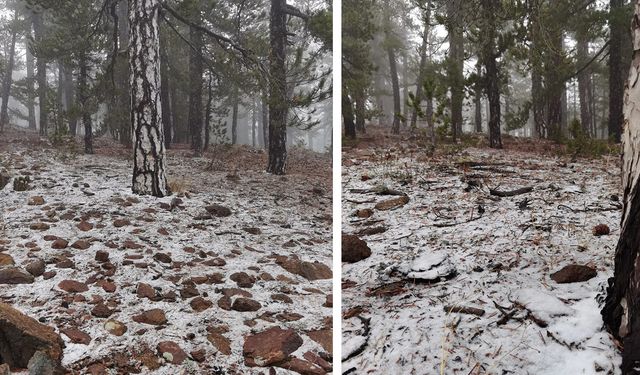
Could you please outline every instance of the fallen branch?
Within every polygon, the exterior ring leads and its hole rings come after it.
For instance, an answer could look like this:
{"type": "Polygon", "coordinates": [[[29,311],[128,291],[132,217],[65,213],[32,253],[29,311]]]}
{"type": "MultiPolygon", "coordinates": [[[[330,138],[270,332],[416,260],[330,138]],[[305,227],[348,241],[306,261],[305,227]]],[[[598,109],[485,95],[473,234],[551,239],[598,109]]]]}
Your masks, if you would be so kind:
{"type": "Polygon", "coordinates": [[[362,335],[365,339],[361,345],[353,351],[345,358],[341,361],[344,362],[355,357],[362,353],[367,348],[368,341],[370,334],[370,319],[366,319],[359,316],[357,316],[363,324],[363,333],[362,335]]]}
{"type": "Polygon", "coordinates": [[[467,306],[459,306],[448,305],[444,306],[444,311],[448,313],[454,312],[456,313],[469,314],[478,316],[482,316],[485,314],[485,310],[478,308],[467,306]]]}
{"type": "Polygon", "coordinates": [[[528,193],[532,191],[533,191],[533,187],[526,187],[522,188],[510,191],[500,191],[493,189],[489,189],[491,195],[501,197],[508,197],[520,195],[528,193]]]}

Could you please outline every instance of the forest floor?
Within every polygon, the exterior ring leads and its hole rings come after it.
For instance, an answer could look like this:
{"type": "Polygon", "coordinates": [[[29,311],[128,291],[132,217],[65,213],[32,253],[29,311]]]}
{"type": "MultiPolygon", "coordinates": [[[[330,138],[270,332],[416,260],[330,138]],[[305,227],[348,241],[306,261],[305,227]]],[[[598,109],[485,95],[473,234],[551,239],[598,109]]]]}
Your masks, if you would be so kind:
{"type": "MultiPolygon", "coordinates": [[[[512,139],[505,140],[505,150],[493,150],[482,146],[444,146],[431,156],[415,140],[385,135],[380,129],[372,128],[364,138],[343,148],[343,234],[357,234],[371,248],[372,256],[353,263],[343,263],[343,340],[342,357],[344,374],[521,374],[538,375],[577,374],[619,374],[620,359],[616,344],[602,328],[599,303],[604,285],[613,272],[613,255],[617,241],[621,211],[619,158],[613,155],[595,159],[575,159],[551,143],[512,139]],[[558,283],[549,276],[567,265],[587,266],[557,275],[590,278],[594,268],[598,275],[584,282],[558,283]],[[490,188],[502,192],[531,187],[531,192],[501,198],[490,193],[490,188]],[[611,230],[608,235],[594,235],[594,227],[603,223],[611,230]]],[[[343,236],[343,261],[347,251],[343,236]]],[[[607,230],[600,226],[598,234],[607,230]]]]}
{"type": "Polygon", "coordinates": [[[95,140],[96,155],[83,155],[81,139],[57,148],[33,134],[15,131],[3,134],[0,144],[0,171],[13,177],[22,176],[31,178],[29,191],[14,191],[12,182],[0,190],[0,271],[23,275],[25,268],[39,276],[22,284],[0,286],[0,300],[57,330],[65,342],[63,365],[73,374],[153,373],[158,374],[253,374],[270,370],[266,367],[248,368],[249,350],[266,356],[283,345],[292,356],[273,364],[281,374],[294,374],[307,368],[320,374],[330,371],[332,346],[331,295],[332,224],[331,209],[331,157],[297,149],[290,151],[288,176],[275,176],[265,173],[266,154],[247,146],[218,147],[201,158],[192,158],[188,149],[171,150],[168,154],[168,176],[174,195],[162,199],[131,194],[131,164],[129,150],[102,138],[95,140]],[[277,338],[259,335],[267,329],[280,334],[277,338]]]}

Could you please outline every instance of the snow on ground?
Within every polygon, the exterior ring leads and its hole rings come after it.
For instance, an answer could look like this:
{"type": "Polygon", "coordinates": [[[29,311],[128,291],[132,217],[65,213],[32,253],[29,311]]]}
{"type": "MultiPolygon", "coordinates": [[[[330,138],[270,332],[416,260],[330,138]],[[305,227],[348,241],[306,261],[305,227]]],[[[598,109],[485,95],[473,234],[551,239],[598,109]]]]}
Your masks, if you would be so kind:
{"type": "MultiPolygon", "coordinates": [[[[311,280],[288,271],[276,263],[276,255],[297,256],[300,260],[331,265],[331,196],[329,167],[307,174],[295,173],[282,177],[265,174],[260,166],[235,164],[235,171],[223,170],[225,162],[218,160],[216,167],[206,158],[187,158],[174,151],[168,158],[169,181],[188,193],[159,199],[133,195],[131,191],[131,163],[121,156],[75,155],[51,148],[29,147],[15,140],[0,147],[0,171],[3,167],[12,175],[30,175],[33,189],[24,192],[14,191],[11,182],[0,193],[0,251],[10,255],[19,267],[38,257],[46,261],[46,271],[56,273],[46,281],[41,275],[33,284],[0,285],[0,298],[26,314],[56,328],[76,327],[91,337],[90,344],[71,343],[65,334],[64,366],[86,373],[89,365],[100,363],[123,372],[166,374],[230,374],[255,373],[244,365],[243,346],[245,336],[275,326],[294,329],[305,342],[293,355],[301,359],[306,352],[331,353],[331,334],[330,279],[311,280]],[[200,363],[189,357],[182,365],[168,364],[156,350],[157,343],[166,340],[176,342],[187,354],[204,349],[204,361],[200,363]],[[123,322],[128,330],[122,337],[109,334],[103,326],[106,320],[92,315],[92,308],[102,299],[113,312],[109,318],[123,322]],[[224,304],[223,292],[231,294],[231,302],[242,293],[262,305],[258,311],[235,311],[224,304]],[[163,309],[168,323],[158,326],[134,322],[132,316],[153,308],[163,309]],[[77,294],[66,293],[58,285],[65,278],[88,283],[89,291],[77,294]],[[205,205],[220,204],[231,209],[231,216],[206,218],[205,205]],[[145,283],[155,288],[159,300],[153,301],[136,294],[138,283],[145,283]],[[242,271],[255,281],[253,286],[239,287],[230,275],[242,271]],[[197,313],[190,305],[195,294],[212,303],[211,307],[197,313]],[[107,251],[112,268],[95,259],[96,251],[107,251]],[[56,237],[70,241],[65,249],[52,249],[52,241],[56,237]],[[87,239],[91,246],[85,250],[71,248],[74,241],[87,239]],[[115,284],[116,292],[107,292],[97,280],[105,280],[115,284]],[[26,205],[33,196],[43,196],[45,205],[26,205]],[[45,230],[30,229],[33,223],[46,223],[49,228],[45,230]],[[77,226],[86,220],[92,229],[83,232],[77,226]],[[131,222],[116,226],[116,219],[126,219],[131,222]],[[216,333],[217,343],[207,339],[211,332],[216,333]],[[224,354],[225,341],[230,345],[231,354],[224,354]],[[170,256],[169,261],[158,256],[159,252],[170,256]]],[[[329,165],[330,161],[316,155],[316,162],[329,165]]],[[[295,372],[279,369],[277,373],[290,374],[295,372]]],[[[238,151],[243,157],[251,151],[238,151]]]]}
{"type": "Polygon", "coordinates": [[[350,234],[381,226],[387,231],[361,236],[372,250],[370,258],[351,264],[343,263],[343,372],[353,374],[379,373],[384,374],[619,374],[620,357],[610,336],[603,330],[596,297],[613,270],[613,254],[619,231],[620,207],[615,195],[619,195],[618,158],[608,157],[598,160],[579,160],[511,149],[503,151],[473,148],[454,150],[431,157],[409,142],[394,144],[345,149],[343,153],[343,232],[350,234]],[[591,265],[597,269],[597,276],[585,282],[558,285],[549,275],[569,264],[591,265]],[[407,194],[409,201],[406,205],[389,211],[374,209],[375,204],[395,197],[376,193],[389,190],[407,194]],[[421,282],[415,278],[434,277],[434,264],[450,262],[456,273],[452,278],[438,277],[434,283],[421,282]],[[533,186],[531,193],[497,199],[489,194],[489,188],[507,191],[533,186]],[[445,311],[445,306],[478,308],[486,311],[483,316],[445,311]],[[597,224],[607,224],[611,230],[611,235],[596,237],[591,231],[597,224]],[[367,218],[355,216],[355,210],[373,209],[374,214],[367,218]]]}

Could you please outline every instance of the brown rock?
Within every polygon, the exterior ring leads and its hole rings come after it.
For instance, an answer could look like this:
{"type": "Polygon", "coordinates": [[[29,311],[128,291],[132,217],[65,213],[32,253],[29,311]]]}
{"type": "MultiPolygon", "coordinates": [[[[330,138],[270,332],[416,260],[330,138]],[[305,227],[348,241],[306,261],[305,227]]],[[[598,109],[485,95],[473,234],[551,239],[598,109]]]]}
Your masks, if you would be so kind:
{"type": "Polygon", "coordinates": [[[105,292],[111,293],[115,292],[117,288],[115,284],[116,283],[111,282],[107,280],[99,280],[97,283],[98,286],[102,287],[105,292]]]}
{"type": "Polygon", "coordinates": [[[156,253],[153,257],[154,260],[164,263],[171,263],[172,261],[172,259],[170,255],[165,253],[156,253]]]}
{"type": "Polygon", "coordinates": [[[405,195],[404,195],[402,196],[401,196],[384,201],[380,202],[375,205],[375,208],[379,210],[390,210],[398,208],[403,206],[409,202],[409,197],[405,195]]]}
{"type": "Polygon", "coordinates": [[[128,329],[126,325],[123,323],[119,321],[115,320],[107,320],[104,324],[104,328],[110,333],[116,336],[121,336],[125,333],[126,333],[128,329]]]}
{"type": "Polygon", "coordinates": [[[33,230],[43,231],[46,230],[50,229],[50,227],[48,224],[44,223],[34,223],[30,225],[30,229],[33,230]]]}
{"type": "Polygon", "coordinates": [[[71,342],[76,343],[87,345],[91,342],[91,337],[86,333],[76,328],[63,328],[65,329],[61,329],[61,333],[62,333],[68,337],[71,341],[71,342]]]}
{"type": "Polygon", "coordinates": [[[253,367],[257,366],[266,367],[281,362],[288,358],[290,354],[297,350],[303,344],[303,340],[294,330],[288,329],[282,329],[279,327],[273,327],[262,332],[247,336],[243,346],[243,354],[245,358],[245,365],[253,367]]]}
{"type": "Polygon", "coordinates": [[[94,226],[93,224],[86,221],[81,221],[77,226],[78,229],[85,232],[90,230],[94,228],[94,226]]]}
{"type": "Polygon", "coordinates": [[[367,208],[368,209],[359,209],[355,211],[354,216],[356,216],[360,218],[366,218],[371,217],[374,213],[375,212],[371,209],[367,208]]]}
{"type": "Polygon", "coordinates": [[[608,235],[610,232],[610,228],[605,224],[598,224],[600,225],[596,225],[593,229],[593,235],[595,236],[599,236],[608,235]]]}
{"type": "Polygon", "coordinates": [[[167,320],[164,311],[160,309],[150,309],[132,317],[135,322],[152,325],[162,325],[167,323],[167,320]]]}
{"type": "Polygon", "coordinates": [[[109,259],[109,254],[107,251],[101,250],[97,250],[95,256],[95,260],[102,263],[107,262],[109,259]]]}
{"type": "Polygon", "coordinates": [[[597,275],[597,271],[589,266],[573,264],[564,267],[560,270],[550,275],[551,279],[559,283],[568,283],[583,282],[589,280],[597,275]]]}
{"type": "Polygon", "coordinates": [[[260,229],[256,227],[246,227],[242,229],[248,233],[254,235],[259,235],[262,233],[260,229]]]}
{"type": "Polygon", "coordinates": [[[79,282],[74,280],[70,280],[69,279],[61,281],[58,285],[58,287],[63,290],[70,293],[79,293],[88,291],[88,286],[84,283],[79,282]]]}
{"type": "Polygon", "coordinates": [[[56,276],[57,274],[57,272],[55,271],[46,271],[48,272],[44,272],[43,275],[42,274],[44,280],[48,280],[56,276]]]}
{"type": "Polygon", "coordinates": [[[89,248],[91,246],[91,242],[90,241],[81,239],[76,241],[70,246],[73,248],[81,250],[85,250],[89,248]]]}
{"type": "Polygon", "coordinates": [[[34,276],[22,269],[17,267],[6,267],[4,268],[0,268],[0,284],[29,284],[34,282],[34,276]]]}
{"type": "Polygon", "coordinates": [[[24,369],[29,366],[29,362],[36,352],[43,354],[56,368],[56,370],[62,373],[61,361],[63,352],[64,344],[63,340],[55,332],[52,328],[42,324],[8,305],[0,302],[0,334],[3,338],[2,351],[2,362],[7,364],[13,369],[24,369]]]}
{"type": "Polygon", "coordinates": [[[28,205],[44,205],[45,201],[43,197],[41,196],[33,196],[28,199],[28,205]]]}
{"type": "Polygon", "coordinates": [[[25,270],[35,277],[41,276],[45,271],[46,267],[45,262],[41,259],[37,259],[32,261],[25,266],[25,270]]]}
{"type": "Polygon", "coordinates": [[[225,265],[226,265],[226,261],[223,259],[218,257],[218,258],[209,259],[203,262],[202,264],[208,266],[221,267],[225,265]]]}
{"type": "Polygon", "coordinates": [[[235,299],[231,307],[232,310],[243,312],[258,311],[262,306],[258,301],[248,298],[240,297],[235,299]]]}
{"type": "Polygon", "coordinates": [[[332,364],[317,354],[311,351],[308,351],[302,356],[306,359],[310,362],[311,362],[319,366],[323,369],[328,372],[332,372],[332,364]]]}
{"type": "Polygon", "coordinates": [[[117,228],[118,228],[126,226],[131,225],[131,222],[127,219],[116,219],[115,221],[114,219],[113,226],[117,228]]]}
{"type": "Polygon", "coordinates": [[[310,338],[320,344],[327,352],[332,353],[332,329],[328,328],[323,328],[323,329],[311,331],[308,331],[307,334],[310,338]]]}
{"type": "Polygon", "coordinates": [[[308,361],[301,359],[293,357],[288,359],[281,363],[276,364],[276,366],[285,369],[304,375],[325,375],[327,372],[322,368],[308,361]]]}
{"type": "Polygon", "coordinates": [[[101,318],[106,318],[110,317],[113,313],[113,310],[109,309],[107,305],[102,302],[98,303],[98,305],[97,303],[91,311],[91,314],[96,317],[101,318]]]}
{"type": "Polygon", "coordinates": [[[244,272],[238,272],[231,275],[230,279],[236,282],[239,287],[246,288],[252,288],[256,280],[253,276],[251,276],[244,272]]]}
{"type": "Polygon", "coordinates": [[[292,300],[288,295],[284,294],[272,294],[271,297],[272,300],[282,302],[288,304],[292,304],[293,302],[292,300]]]}
{"type": "Polygon", "coordinates": [[[227,311],[231,310],[231,304],[232,306],[231,298],[226,296],[224,296],[218,300],[218,307],[219,307],[224,310],[228,310],[227,311]]]}
{"type": "Polygon", "coordinates": [[[309,280],[330,279],[332,278],[332,271],[327,265],[317,262],[300,261],[297,257],[293,256],[289,258],[282,256],[277,256],[276,263],[289,272],[295,274],[299,275],[309,280]]]}
{"type": "Polygon", "coordinates": [[[66,240],[61,238],[57,238],[59,239],[56,239],[52,242],[51,247],[54,249],[63,249],[67,248],[69,242],[66,240]]]}
{"type": "Polygon", "coordinates": [[[162,341],[157,346],[157,350],[160,356],[164,358],[169,362],[175,364],[181,364],[187,358],[187,354],[183,351],[177,343],[170,341],[162,341]]]}
{"type": "Polygon", "coordinates": [[[213,302],[209,300],[205,299],[201,297],[195,297],[197,298],[192,299],[190,303],[190,305],[195,312],[201,312],[213,306],[213,302]]]}
{"type": "Polygon", "coordinates": [[[94,363],[88,367],[89,374],[92,375],[108,375],[107,369],[105,365],[101,363],[94,363]]]}
{"type": "Polygon", "coordinates": [[[207,335],[207,338],[219,352],[225,355],[230,355],[231,353],[230,340],[218,332],[212,332],[207,335]]]}
{"type": "Polygon", "coordinates": [[[371,255],[371,250],[368,246],[366,242],[355,235],[342,234],[342,262],[353,263],[360,261],[367,258],[371,255]]]}
{"type": "Polygon", "coordinates": [[[0,253],[0,267],[7,266],[15,265],[15,262],[12,256],[8,254],[2,253],[0,253]]]}
{"type": "Polygon", "coordinates": [[[205,207],[206,211],[211,215],[217,217],[227,217],[231,215],[232,214],[230,209],[221,205],[216,204],[212,204],[205,207]]]}
{"type": "Polygon", "coordinates": [[[206,358],[206,350],[204,349],[200,349],[189,352],[191,357],[192,357],[194,361],[201,363],[202,361],[203,363],[206,358]]]}
{"type": "Polygon", "coordinates": [[[333,296],[332,294],[328,294],[326,297],[326,300],[324,305],[323,303],[323,307],[332,308],[333,306],[333,296]]]}
{"type": "Polygon", "coordinates": [[[158,301],[162,299],[153,287],[145,283],[139,283],[136,290],[136,293],[139,298],[146,298],[153,301],[158,301]]]}

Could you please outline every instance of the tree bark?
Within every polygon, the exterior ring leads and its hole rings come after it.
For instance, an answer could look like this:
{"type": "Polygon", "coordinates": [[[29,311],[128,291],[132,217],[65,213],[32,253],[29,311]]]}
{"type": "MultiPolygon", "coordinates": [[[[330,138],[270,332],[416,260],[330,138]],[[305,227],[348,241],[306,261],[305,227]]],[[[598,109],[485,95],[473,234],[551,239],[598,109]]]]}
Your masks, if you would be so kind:
{"type": "Polygon", "coordinates": [[[638,374],[640,366],[640,260],[638,256],[640,251],[640,170],[638,166],[640,161],[640,117],[637,109],[640,104],[640,84],[637,80],[640,70],[640,25],[638,21],[640,14],[640,0],[635,1],[635,18],[633,24],[634,52],[624,104],[624,116],[625,124],[622,139],[623,156],[622,177],[622,185],[624,193],[620,236],[616,247],[615,256],[614,276],[609,279],[605,304],[601,312],[605,326],[609,332],[623,344],[622,359],[622,374],[638,374]]]}
{"type": "MultiPolygon", "coordinates": [[[[430,32],[430,21],[431,1],[429,0],[426,6],[426,12],[423,18],[423,23],[424,27],[422,37],[422,42],[419,50],[420,58],[418,75],[416,81],[416,91],[414,101],[419,106],[422,100],[423,88],[423,84],[426,72],[427,54],[427,50],[430,32]]],[[[411,129],[415,129],[417,126],[418,108],[414,108],[412,112],[410,126],[411,129]]]]}
{"type": "Polygon", "coordinates": [[[623,109],[624,77],[622,58],[622,45],[627,22],[621,22],[620,15],[624,6],[624,0],[611,0],[610,5],[609,28],[610,28],[609,61],[609,111],[608,134],[615,142],[620,142],[621,138],[621,129],[623,121],[623,109]]]}
{"type": "Polygon", "coordinates": [[[170,85],[171,87],[170,78],[170,74],[169,59],[166,50],[166,45],[161,41],[160,45],[161,51],[160,61],[161,67],[161,92],[162,112],[162,116],[164,139],[166,149],[170,149],[173,138],[172,136],[173,126],[173,122],[171,94],[170,85]]]}
{"type": "Polygon", "coordinates": [[[487,23],[485,40],[482,47],[483,60],[486,73],[486,92],[489,103],[489,143],[491,148],[502,148],[501,133],[501,113],[499,72],[496,60],[497,55],[495,50],[496,32],[496,11],[499,4],[496,0],[482,0],[482,10],[484,19],[487,23]]]}
{"type": "Polygon", "coordinates": [[[252,105],[251,112],[252,112],[251,127],[252,147],[256,148],[256,124],[257,120],[256,118],[257,104],[255,100],[252,101],[252,105]]]}
{"type": "MultiPolygon", "coordinates": [[[[28,96],[26,106],[27,106],[28,116],[28,125],[29,129],[36,130],[37,127],[35,115],[35,107],[34,94],[35,96],[34,79],[35,74],[34,57],[27,45],[25,55],[26,53],[27,83],[26,81],[28,96]]],[[[70,134],[75,135],[75,127],[70,134]]]]}
{"type": "Polygon", "coordinates": [[[78,93],[78,105],[81,112],[81,116],[84,127],[84,154],[92,154],[94,153],[92,141],[92,128],[91,113],[89,112],[88,105],[89,94],[88,89],[88,76],[87,57],[83,54],[79,59],[78,93]]]}
{"type": "Polygon", "coordinates": [[[2,103],[0,111],[0,132],[4,131],[5,127],[9,125],[8,107],[8,103],[11,91],[12,79],[12,75],[14,67],[15,53],[15,48],[17,36],[17,30],[18,28],[16,24],[18,20],[18,11],[16,8],[14,15],[9,53],[8,62],[2,88],[2,103]]]}
{"type": "MultiPolygon", "coordinates": [[[[192,148],[194,152],[195,156],[201,156],[203,145],[203,129],[202,98],[203,84],[202,80],[203,72],[203,62],[201,57],[204,43],[202,33],[194,27],[190,27],[190,41],[193,48],[190,49],[189,66],[189,79],[190,83],[189,100],[189,113],[188,115],[191,133],[192,148]]],[[[199,8],[194,1],[191,20],[197,24],[201,24],[201,17],[199,8]]]]}
{"type": "Polygon", "coordinates": [[[231,125],[232,135],[232,143],[233,145],[237,144],[238,133],[237,129],[238,125],[238,120],[239,100],[238,95],[237,88],[234,89],[232,100],[232,121],[231,125]]]}
{"type": "MultiPolygon", "coordinates": [[[[578,84],[580,113],[580,119],[583,133],[588,136],[592,135],[591,131],[593,119],[592,108],[592,93],[591,82],[590,78],[591,74],[589,67],[578,74],[578,84]]],[[[578,66],[583,66],[589,61],[588,50],[588,38],[582,30],[578,30],[576,34],[577,42],[577,54],[578,66]]]]}
{"type": "Polygon", "coordinates": [[[119,139],[121,144],[129,148],[132,144],[132,131],[130,121],[131,103],[129,81],[130,74],[128,61],[129,57],[128,47],[129,43],[128,3],[128,0],[120,0],[117,6],[119,51],[116,60],[116,73],[114,78],[116,86],[116,98],[117,108],[115,108],[116,113],[115,117],[119,124],[119,139]]]}
{"type": "Polygon", "coordinates": [[[451,92],[451,122],[453,138],[454,143],[462,134],[462,126],[463,118],[462,114],[464,94],[464,77],[463,73],[464,57],[464,44],[462,12],[461,10],[463,3],[459,0],[449,0],[447,3],[447,15],[448,19],[447,30],[449,34],[450,45],[448,63],[450,88],[451,92]]]}
{"type": "MultiPolygon", "coordinates": [[[[40,134],[46,136],[48,132],[48,109],[46,97],[47,89],[46,64],[44,57],[38,55],[36,64],[37,68],[38,97],[39,103],[39,122],[40,134]]],[[[38,43],[42,42],[44,29],[42,13],[33,13],[33,20],[34,38],[37,44],[38,43]]]]}
{"type": "Polygon", "coordinates": [[[543,82],[542,74],[543,74],[541,49],[543,45],[540,15],[541,0],[531,0],[530,5],[530,16],[531,20],[530,33],[530,37],[532,44],[529,55],[531,70],[531,92],[533,119],[533,130],[532,134],[534,138],[547,138],[547,127],[545,121],[545,95],[542,82],[543,82]]]}
{"type": "Polygon", "coordinates": [[[165,151],[160,92],[160,84],[159,35],[158,18],[160,5],[158,0],[129,0],[129,7],[130,45],[129,49],[131,100],[131,120],[134,137],[134,149],[132,185],[132,191],[137,194],[161,197],[169,194],[165,172],[166,168],[165,151]]]}
{"type": "Polygon", "coordinates": [[[285,10],[286,4],[285,0],[271,0],[270,23],[270,68],[269,91],[269,159],[267,168],[267,172],[272,174],[281,175],[285,174],[286,168],[287,151],[286,147],[287,135],[287,118],[288,106],[286,92],[285,50],[287,30],[286,29],[286,15],[285,10]]]}
{"type": "Polygon", "coordinates": [[[399,88],[399,83],[396,63],[396,59],[395,52],[392,46],[387,46],[387,53],[389,61],[391,79],[392,83],[393,98],[394,108],[392,128],[392,134],[400,134],[400,124],[401,120],[400,118],[401,108],[399,88]]]}
{"type": "Polygon", "coordinates": [[[206,108],[204,122],[205,131],[204,132],[204,144],[203,151],[207,151],[210,143],[210,130],[212,114],[213,102],[213,75],[210,70],[208,76],[207,92],[208,92],[206,108]]]}
{"type": "MultiPolygon", "coordinates": [[[[478,133],[482,133],[482,88],[481,83],[477,82],[474,88],[474,95],[475,117],[475,131],[478,133]]],[[[480,64],[477,64],[476,69],[477,67],[477,74],[479,81],[481,78],[482,73],[480,64]]]]}
{"type": "Polygon", "coordinates": [[[356,130],[362,133],[366,133],[365,122],[366,111],[365,104],[365,97],[364,90],[358,88],[354,96],[355,108],[355,122],[356,130]]]}
{"type": "Polygon", "coordinates": [[[545,80],[546,84],[547,100],[547,114],[548,136],[555,141],[560,141],[562,137],[563,102],[564,82],[560,76],[558,69],[562,63],[563,53],[563,35],[562,31],[559,27],[558,29],[549,31],[551,40],[551,48],[549,52],[550,57],[546,62],[547,64],[545,68],[546,72],[545,80]]]}
{"type": "Polygon", "coordinates": [[[55,131],[56,133],[60,131],[64,123],[63,120],[63,113],[65,112],[64,95],[64,84],[63,86],[64,78],[64,68],[62,62],[58,59],[57,64],[58,74],[56,98],[57,109],[57,113],[55,127],[55,131]]]}
{"type": "Polygon", "coordinates": [[[64,90],[66,106],[69,128],[69,134],[75,136],[77,132],[77,118],[75,114],[71,112],[75,98],[75,88],[73,80],[73,69],[70,65],[64,68],[64,90]]]}
{"type": "Polygon", "coordinates": [[[269,150],[269,131],[270,127],[269,122],[269,111],[268,98],[266,94],[266,90],[263,90],[263,93],[261,97],[262,117],[261,115],[262,121],[262,143],[265,150],[269,150]]]}
{"type": "Polygon", "coordinates": [[[342,99],[342,113],[344,122],[345,132],[345,137],[351,139],[356,139],[356,126],[354,121],[353,108],[351,100],[347,94],[343,92],[342,99]]]}

